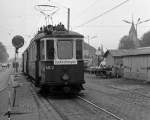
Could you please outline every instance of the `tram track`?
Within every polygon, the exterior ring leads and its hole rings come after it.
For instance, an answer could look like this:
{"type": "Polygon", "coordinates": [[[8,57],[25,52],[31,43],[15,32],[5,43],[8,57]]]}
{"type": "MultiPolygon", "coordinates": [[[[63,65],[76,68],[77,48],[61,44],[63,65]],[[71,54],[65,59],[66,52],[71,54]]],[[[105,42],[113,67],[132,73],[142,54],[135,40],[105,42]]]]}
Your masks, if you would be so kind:
{"type": "Polygon", "coordinates": [[[102,94],[100,93],[104,94],[108,96],[112,96],[113,98],[117,98],[123,101],[131,104],[135,104],[141,106],[142,108],[142,106],[147,108],[150,109],[150,103],[149,105],[150,96],[149,96],[150,94],[149,92],[149,95],[145,95],[144,93],[141,93],[141,90],[145,92],[148,92],[149,90],[145,88],[142,88],[144,87],[138,89],[138,88],[132,90],[128,89],[130,90],[123,89],[119,87],[115,87],[115,85],[102,85],[98,84],[98,85],[92,83],[88,84],[90,85],[90,87],[86,86],[87,88],[88,89],[89,89],[96,92],[102,94]]]}
{"type": "Polygon", "coordinates": [[[119,92],[116,91],[116,88],[113,94],[113,89],[107,90],[107,88],[108,87],[104,85],[101,89],[101,84],[99,87],[89,86],[91,87],[87,86],[86,87],[88,94],[87,98],[93,101],[95,95],[96,96],[101,96],[101,98],[97,97],[95,98],[101,100],[99,101],[95,100],[94,102],[99,105],[104,107],[106,109],[116,114],[116,113],[121,116],[123,116],[124,119],[134,119],[139,120],[147,117],[143,117],[145,116],[149,116],[145,113],[150,111],[150,102],[149,104],[150,99],[149,96],[145,95],[142,94],[134,91],[122,90],[119,89],[119,92]],[[131,111],[133,112],[129,112],[129,108],[131,111]],[[111,102],[108,100],[111,99],[111,102]],[[102,88],[105,87],[106,87],[106,88],[102,88]],[[142,111],[144,112],[141,112],[142,111]]]}
{"type": "Polygon", "coordinates": [[[39,96],[35,90],[35,88],[32,84],[31,86],[31,90],[32,94],[34,97],[36,103],[38,107],[39,115],[41,118],[41,113],[43,113],[45,117],[46,120],[51,119],[49,118],[55,117],[55,120],[76,120],[74,119],[83,120],[94,120],[98,119],[99,120],[99,118],[105,120],[123,120],[123,119],[114,114],[99,106],[80,96],[78,96],[75,98],[59,98],[43,97],[39,96]],[[51,115],[52,114],[54,115],[51,115]]]}
{"type": "Polygon", "coordinates": [[[44,120],[48,120],[53,118],[53,120],[65,120],[63,119],[62,119],[60,115],[56,113],[58,112],[54,111],[56,110],[52,108],[47,101],[46,98],[45,98],[42,96],[38,95],[36,90],[34,89],[36,89],[34,85],[31,83],[30,89],[31,91],[31,93],[34,99],[37,106],[38,112],[39,120],[44,119],[44,120]]]}
{"type": "Polygon", "coordinates": [[[50,100],[51,99],[47,99],[46,97],[46,101],[49,103],[50,107],[51,105],[52,107],[58,114],[60,116],[62,120],[69,120],[67,116],[56,107],[50,100]]]}
{"type": "Polygon", "coordinates": [[[120,117],[105,109],[101,107],[90,101],[80,96],[77,96],[78,98],[90,104],[96,108],[97,108],[107,113],[108,114],[109,114],[118,120],[122,120],[124,119],[120,117]]]}
{"type": "MultiPolygon", "coordinates": [[[[138,105],[142,107],[144,107],[148,109],[150,109],[150,103],[149,105],[150,97],[150,96],[140,93],[142,92],[137,92],[142,90],[146,92],[146,91],[150,91],[145,88],[141,88],[137,89],[139,88],[132,90],[125,90],[118,88],[117,88],[110,86],[105,86],[112,89],[117,89],[121,92],[120,93],[115,95],[116,94],[112,94],[112,96],[113,96],[129,103],[138,105]]],[[[111,95],[110,93],[109,95],[111,95]]]]}
{"type": "MultiPolygon", "coordinates": [[[[53,116],[54,115],[50,115],[52,112],[53,110],[56,117],[57,115],[56,120],[76,120],[74,119],[83,120],[95,120],[100,118],[98,114],[97,115],[97,111],[102,111],[101,114],[102,115],[104,119],[102,120],[123,120],[129,117],[130,118],[132,118],[131,113],[128,117],[128,113],[127,112],[123,113],[123,111],[127,108],[124,108],[124,110],[119,112],[119,115],[115,110],[113,113],[113,109],[110,108],[112,107],[116,107],[118,106],[113,106],[109,107],[109,105],[106,106],[102,104],[107,102],[102,102],[101,104],[101,101],[97,102],[92,99],[92,97],[88,96],[86,96],[86,93],[83,97],[82,95],[77,96],[77,98],[66,99],[66,97],[64,98],[56,98],[48,96],[44,97],[36,98],[40,100],[41,106],[43,106],[45,116],[47,116],[47,120],[53,116]],[[125,116],[123,118],[119,117],[121,116],[125,116]],[[96,109],[94,110],[92,112],[92,109],[96,109]],[[90,99],[87,98],[90,97],[90,99]],[[107,113],[107,117],[106,115],[107,113]],[[103,107],[100,107],[101,106],[103,107]],[[93,118],[94,117],[96,118],[93,118]]],[[[125,100],[127,99],[122,99],[124,95],[118,96],[114,94],[109,93],[102,91],[97,90],[95,91],[92,86],[93,91],[98,92],[97,95],[99,92],[105,94],[106,96],[103,100],[109,96],[110,98],[115,99],[117,99],[114,101],[118,101],[121,100],[122,101],[121,105],[124,102],[128,103],[128,109],[130,105],[132,106],[136,108],[135,109],[139,107],[135,107],[136,105],[132,104],[128,101],[125,100]]],[[[144,95],[140,93],[138,94],[141,95],[141,96],[149,98],[149,96],[144,95]]],[[[123,92],[129,92],[126,90],[120,90],[123,92]]],[[[137,94],[139,93],[137,92],[133,92],[137,94]]],[[[119,111],[119,107],[115,109],[118,109],[119,111]]],[[[87,93],[90,94],[90,92],[87,93]]],[[[135,120],[137,118],[136,116],[135,120]]],[[[134,120],[134,117],[133,118],[134,120]]]]}
{"type": "MultiPolygon", "coordinates": [[[[78,120],[82,119],[89,120],[87,119],[91,120],[91,117],[94,120],[96,120],[90,116],[95,115],[94,117],[96,117],[98,119],[103,118],[101,119],[108,120],[123,120],[123,118],[121,118],[118,116],[97,105],[84,98],[80,96],[76,96],[78,97],[75,99],[61,100],[61,103],[56,102],[57,100],[46,99],[49,104],[53,107],[62,118],[64,120],[70,120],[74,119],[74,116],[82,116],[83,118],[80,117],[78,120]],[[80,106],[80,110],[77,112],[76,110],[71,113],[67,114],[67,112],[62,111],[60,107],[63,107],[60,104],[64,103],[64,104],[63,108],[70,109],[66,107],[68,106],[67,104],[65,105],[65,100],[69,105],[69,106],[70,106],[74,104],[77,106],[75,107],[80,106]],[[103,115],[103,117],[99,117],[98,112],[102,114],[100,115],[103,115]],[[87,116],[86,117],[86,118],[83,117],[87,116]],[[60,105],[55,105],[58,104],[60,105]],[[88,114],[87,112],[88,110],[88,114]],[[83,111],[85,112],[82,112],[83,111]],[[73,117],[70,117],[71,116],[73,117]]],[[[72,111],[71,109],[70,111],[72,111]]]]}
{"type": "Polygon", "coordinates": [[[150,105],[147,104],[147,103],[150,99],[150,97],[148,96],[137,92],[125,90],[120,90],[119,88],[120,92],[120,93],[115,94],[109,93],[99,90],[91,89],[98,93],[100,93],[104,94],[108,96],[110,96],[114,98],[117,98],[125,102],[133,104],[138,104],[136,105],[142,106],[149,107],[150,110],[150,105]]]}
{"type": "Polygon", "coordinates": [[[102,90],[103,91],[99,90],[96,90],[92,89],[97,92],[101,92],[110,95],[108,96],[113,96],[119,98],[119,99],[121,98],[122,100],[122,97],[124,102],[125,101],[132,103],[133,102],[129,100],[129,98],[135,100],[134,102],[135,104],[139,104],[140,106],[140,104],[149,100],[150,100],[150,93],[147,95],[146,95],[142,93],[141,92],[141,91],[148,92],[149,92],[150,89],[141,87],[142,88],[138,88],[131,90],[130,89],[128,90],[124,89],[111,84],[111,85],[100,85],[99,83],[99,89],[101,86],[107,88],[108,88],[112,91],[119,90],[119,93],[121,94],[115,94],[115,91],[113,94],[112,92],[110,93],[105,92],[102,90]],[[128,100],[126,99],[127,97],[128,99],[128,100]],[[125,98],[123,98],[124,96],[125,98]],[[137,98],[137,102],[136,100],[137,98]]]}
{"type": "MultiPolygon", "coordinates": [[[[135,89],[131,91],[129,90],[125,90],[118,88],[116,88],[112,86],[105,86],[107,87],[120,90],[120,91],[125,92],[129,92],[135,94],[137,94],[143,97],[150,99],[150,96],[143,94],[140,92],[135,91],[139,89],[135,89]]],[[[144,91],[150,91],[143,88],[138,88],[140,89],[144,89],[144,91]]]]}
{"type": "MultiPolygon", "coordinates": [[[[44,110],[44,112],[43,112],[47,118],[46,120],[48,120],[52,116],[54,115],[48,115],[52,112],[50,111],[54,111],[54,114],[56,114],[58,120],[75,120],[76,115],[81,117],[78,120],[86,119],[84,120],[96,120],[94,119],[90,119],[92,118],[91,116],[95,117],[96,115],[99,118],[97,113],[94,113],[94,110],[90,110],[92,106],[97,111],[102,111],[102,114],[107,114],[107,116],[104,120],[124,120],[124,118],[125,116],[125,120],[127,116],[126,112],[124,115],[123,114],[122,112],[118,114],[117,111],[114,111],[113,113],[113,109],[110,108],[114,106],[109,107],[109,105],[105,106],[105,104],[103,107],[103,103],[94,101],[94,99],[90,98],[89,100],[85,93],[85,95],[84,96],[80,95],[76,97],[78,98],[73,99],[75,98],[68,99],[64,98],[57,98],[49,96],[45,97],[42,97],[38,95],[38,98],[36,99],[40,99],[40,103],[44,110]],[[75,106],[77,106],[77,110],[75,107],[75,111],[74,111],[71,109],[75,106]],[[68,114],[67,111],[71,110],[70,111],[72,112],[68,114]],[[84,114],[84,112],[87,115],[86,117],[84,114]],[[77,111],[80,109],[82,111],[77,111]],[[122,119],[121,116],[123,116],[123,117],[122,119]],[[88,116],[90,117],[87,117],[88,116]],[[82,117],[84,118],[81,118],[82,117]]],[[[110,94],[104,93],[107,96],[113,97],[121,100],[120,97],[121,96],[115,96],[110,94]]],[[[96,91],[101,93],[103,91],[96,91]]],[[[127,102],[126,100],[122,100],[125,102],[125,101],[127,102]]],[[[129,118],[131,117],[129,114],[129,118]]],[[[115,108],[118,109],[120,108],[115,108]]],[[[106,116],[106,115],[102,115],[105,116],[106,116]]],[[[34,86],[33,84],[32,86],[34,86]]]]}

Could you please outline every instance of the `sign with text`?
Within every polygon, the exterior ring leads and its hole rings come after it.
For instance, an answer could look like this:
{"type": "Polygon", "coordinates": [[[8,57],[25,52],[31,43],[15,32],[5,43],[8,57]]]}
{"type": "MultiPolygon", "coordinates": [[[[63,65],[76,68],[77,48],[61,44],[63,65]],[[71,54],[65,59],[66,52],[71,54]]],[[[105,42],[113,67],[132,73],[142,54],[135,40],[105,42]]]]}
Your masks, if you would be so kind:
{"type": "Polygon", "coordinates": [[[69,60],[71,59],[62,59],[64,60],[56,59],[58,60],[54,60],[54,65],[65,65],[70,64],[68,65],[73,64],[77,64],[77,60],[75,59],[71,60],[73,59],[69,60]]]}

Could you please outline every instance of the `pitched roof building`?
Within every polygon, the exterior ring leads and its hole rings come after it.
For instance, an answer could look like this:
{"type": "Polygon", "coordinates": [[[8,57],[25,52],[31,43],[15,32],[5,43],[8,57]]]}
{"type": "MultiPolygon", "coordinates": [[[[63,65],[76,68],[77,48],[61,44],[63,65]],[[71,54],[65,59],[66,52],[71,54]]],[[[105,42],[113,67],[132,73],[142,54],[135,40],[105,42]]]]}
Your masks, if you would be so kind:
{"type": "Polygon", "coordinates": [[[95,55],[96,50],[97,49],[87,43],[85,41],[84,44],[83,53],[84,59],[88,59],[95,55]]]}

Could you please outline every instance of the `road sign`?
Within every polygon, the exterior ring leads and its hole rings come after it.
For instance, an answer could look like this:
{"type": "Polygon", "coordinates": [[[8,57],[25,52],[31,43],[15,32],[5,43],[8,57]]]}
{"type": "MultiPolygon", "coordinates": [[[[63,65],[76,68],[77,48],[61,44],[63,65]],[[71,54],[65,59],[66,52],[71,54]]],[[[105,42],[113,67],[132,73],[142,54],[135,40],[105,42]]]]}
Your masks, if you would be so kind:
{"type": "Polygon", "coordinates": [[[13,46],[17,49],[21,48],[24,44],[24,38],[22,36],[18,35],[17,35],[13,37],[12,42],[13,46]]]}

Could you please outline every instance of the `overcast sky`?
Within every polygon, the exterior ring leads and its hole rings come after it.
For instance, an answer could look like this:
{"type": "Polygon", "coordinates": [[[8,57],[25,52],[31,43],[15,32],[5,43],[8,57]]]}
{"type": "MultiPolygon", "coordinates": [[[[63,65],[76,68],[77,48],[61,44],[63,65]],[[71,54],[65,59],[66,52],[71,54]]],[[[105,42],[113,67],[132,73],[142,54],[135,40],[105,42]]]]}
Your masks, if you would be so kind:
{"type": "MultiPolygon", "coordinates": [[[[79,32],[85,35],[86,39],[88,35],[90,39],[94,36],[96,36],[95,38],[90,40],[90,44],[96,48],[102,43],[105,49],[117,49],[119,41],[123,36],[128,34],[131,25],[124,22],[122,20],[132,21],[132,16],[135,23],[140,16],[142,22],[144,20],[150,19],[150,15],[149,13],[150,9],[149,4],[150,6],[150,0],[130,0],[125,3],[121,6],[87,24],[86,23],[90,20],[98,16],[116,6],[126,0],[52,0],[49,2],[59,7],[58,13],[54,15],[53,18],[54,23],[63,22],[66,26],[67,20],[67,8],[71,8],[71,29],[77,32],[79,32]]],[[[50,3],[48,2],[50,1],[46,0],[0,0],[0,33],[1,41],[6,47],[11,57],[15,56],[14,55],[14,50],[11,41],[14,35],[22,35],[25,39],[25,43],[24,47],[19,50],[20,55],[28,45],[31,39],[40,25],[45,24],[44,16],[35,9],[35,5],[50,3]]],[[[142,24],[138,25],[138,37],[140,38],[146,32],[150,30],[150,21],[142,24]]],[[[84,40],[87,41],[87,39],[84,40]]]]}

